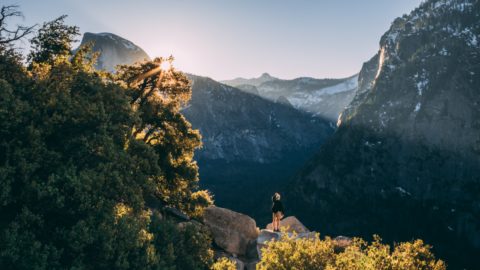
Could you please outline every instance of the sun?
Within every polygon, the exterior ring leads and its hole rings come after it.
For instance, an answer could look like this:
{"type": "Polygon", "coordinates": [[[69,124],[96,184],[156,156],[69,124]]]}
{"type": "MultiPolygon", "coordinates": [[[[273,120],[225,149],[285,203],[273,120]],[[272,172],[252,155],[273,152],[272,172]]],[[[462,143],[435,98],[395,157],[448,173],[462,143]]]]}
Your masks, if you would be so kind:
{"type": "Polygon", "coordinates": [[[169,61],[163,60],[160,65],[160,69],[163,70],[167,70],[171,68],[171,62],[169,61]]]}

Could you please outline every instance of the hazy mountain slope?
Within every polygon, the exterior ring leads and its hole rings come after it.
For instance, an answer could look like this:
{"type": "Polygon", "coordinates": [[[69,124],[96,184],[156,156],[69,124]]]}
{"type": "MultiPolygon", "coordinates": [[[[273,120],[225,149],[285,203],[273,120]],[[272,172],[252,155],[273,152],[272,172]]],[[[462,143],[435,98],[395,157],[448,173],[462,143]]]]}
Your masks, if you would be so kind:
{"type": "Polygon", "coordinates": [[[474,269],[478,266],[474,254],[480,254],[480,151],[480,49],[479,45],[480,25],[480,2],[472,0],[438,0],[427,1],[411,13],[395,20],[390,29],[381,37],[379,53],[364,65],[359,75],[359,89],[351,104],[341,117],[341,124],[335,134],[322,148],[316,157],[307,164],[291,185],[288,202],[308,225],[328,234],[369,235],[378,233],[390,240],[399,241],[419,237],[434,245],[440,256],[445,256],[452,269],[474,269]]]}
{"type": "Polygon", "coordinates": [[[112,72],[115,70],[115,66],[121,64],[130,64],[147,59],[150,60],[150,57],[145,52],[145,51],[130,41],[111,33],[92,33],[86,32],[83,36],[81,43],[81,45],[91,42],[93,42],[93,50],[100,53],[98,61],[96,65],[96,69],[103,69],[112,72]]]}
{"type": "Polygon", "coordinates": [[[220,159],[227,162],[236,161],[250,161],[265,163],[278,160],[284,152],[298,151],[300,149],[308,149],[313,145],[325,139],[332,131],[331,124],[327,121],[314,117],[290,107],[275,103],[252,94],[246,93],[233,87],[222,84],[208,78],[190,75],[188,76],[192,81],[192,98],[187,108],[182,111],[196,128],[200,129],[203,139],[204,148],[198,153],[199,158],[220,159]]]}
{"type": "Polygon", "coordinates": [[[257,87],[262,96],[273,100],[277,100],[282,97],[288,100],[290,104],[296,108],[331,120],[336,121],[341,111],[350,103],[354,96],[357,88],[358,76],[356,75],[343,79],[324,79],[300,78],[288,81],[284,80],[272,81],[264,83],[257,87]]]}
{"type": "Polygon", "coordinates": [[[269,217],[270,196],[293,175],[312,154],[312,150],[317,148],[332,134],[334,129],[331,122],[310,115],[297,110],[290,106],[272,102],[263,98],[217,82],[208,78],[189,75],[192,82],[192,98],[190,104],[183,112],[194,128],[198,128],[202,134],[203,148],[196,153],[196,158],[199,162],[201,182],[203,186],[213,191],[218,205],[228,207],[252,215],[261,223],[265,223],[269,217]]]}
{"type": "Polygon", "coordinates": [[[273,77],[269,74],[268,73],[264,73],[260,76],[261,77],[248,79],[239,77],[231,80],[225,80],[220,82],[234,87],[237,87],[241,85],[248,85],[257,86],[261,85],[261,84],[269,81],[278,80],[277,78],[273,77]]]}
{"type": "Polygon", "coordinates": [[[275,102],[281,102],[285,104],[289,104],[298,109],[321,117],[336,121],[339,115],[351,101],[355,94],[357,87],[358,76],[355,75],[348,78],[338,79],[319,79],[304,77],[288,80],[279,79],[272,77],[265,73],[260,78],[246,79],[239,78],[228,81],[224,81],[224,83],[234,86],[250,93],[254,93],[266,98],[275,102]]]}

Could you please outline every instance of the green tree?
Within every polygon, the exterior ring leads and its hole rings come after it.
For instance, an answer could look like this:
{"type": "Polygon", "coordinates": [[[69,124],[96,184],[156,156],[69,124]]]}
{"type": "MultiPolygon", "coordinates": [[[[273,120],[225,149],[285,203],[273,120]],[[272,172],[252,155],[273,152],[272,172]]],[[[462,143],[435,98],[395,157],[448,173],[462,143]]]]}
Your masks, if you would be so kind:
{"type": "Polygon", "coordinates": [[[190,269],[194,270],[199,269],[206,269],[213,261],[213,252],[211,249],[211,238],[205,228],[190,222],[186,222],[178,224],[153,217],[150,227],[151,232],[155,235],[153,242],[158,255],[160,269],[190,269]]]}
{"type": "Polygon", "coordinates": [[[198,130],[193,130],[190,124],[181,113],[180,109],[188,102],[191,96],[191,86],[186,76],[172,67],[166,70],[161,68],[162,64],[167,61],[171,63],[174,59],[171,57],[166,59],[156,57],[153,61],[118,67],[117,81],[128,89],[128,95],[130,99],[130,103],[140,119],[132,129],[132,136],[150,146],[158,156],[157,164],[162,168],[162,172],[151,180],[155,182],[154,194],[167,204],[178,208],[192,215],[200,215],[196,206],[204,207],[212,203],[209,194],[205,192],[195,192],[198,188],[198,166],[193,159],[194,151],[201,146],[201,137],[198,130]]]}
{"type": "MultiPolygon", "coordinates": [[[[184,185],[181,179],[167,183],[157,180],[172,170],[159,148],[166,148],[178,163],[174,169],[181,170],[181,164],[185,163],[196,182],[196,168],[191,160],[190,148],[198,146],[198,132],[191,130],[187,121],[175,124],[176,119],[184,120],[177,109],[157,115],[158,119],[148,119],[157,126],[154,139],[165,142],[157,143],[139,138],[132,130],[148,125],[141,111],[137,109],[130,94],[135,90],[118,80],[112,81],[112,75],[97,72],[93,68],[95,57],[87,47],[81,48],[72,56],[70,43],[79,29],[63,25],[63,17],[44,25],[32,40],[35,45],[30,57],[29,70],[23,66],[21,57],[13,50],[0,47],[0,269],[93,269],[187,269],[207,269],[211,262],[210,239],[203,230],[190,226],[181,230],[162,224],[146,205],[145,198],[156,195],[182,198],[177,203],[184,209],[202,209],[194,202],[209,203],[193,185],[184,185]],[[183,145],[183,138],[167,137],[182,134],[193,138],[190,146],[183,145]],[[168,129],[163,140],[161,128],[168,129]],[[166,247],[176,245],[172,252],[166,247]],[[180,205],[184,200],[189,206],[180,205]]],[[[191,90],[186,86],[179,89],[187,95],[191,90]]],[[[171,82],[171,91],[176,92],[176,82],[171,82]]],[[[185,85],[181,77],[178,85],[185,85]]],[[[180,171],[177,175],[189,175],[180,171]]]]}
{"type": "Polygon", "coordinates": [[[39,30],[36,36],[30,40],[32,46],[32,50],[28,57],[31,62],[52,64],[56,58],[64,56],[69,56],[72,50],[72,44],[80,33],[78,26],[67,26],[64,22],[66,15],[62,15],[54,20],[43,24],[43,25],[39,30]]]}

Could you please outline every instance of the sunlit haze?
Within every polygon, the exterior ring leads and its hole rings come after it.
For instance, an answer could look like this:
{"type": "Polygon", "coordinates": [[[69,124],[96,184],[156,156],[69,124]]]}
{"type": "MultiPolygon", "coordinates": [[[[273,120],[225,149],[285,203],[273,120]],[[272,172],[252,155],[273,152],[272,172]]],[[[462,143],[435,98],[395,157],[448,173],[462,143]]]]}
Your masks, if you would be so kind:
{"type": "Polygon", "coordinates": [[[67,23],[79,26],[82,32],[111,32],[130,40],[141,47],[152,57],[173,55],[176,59],[174,65],[184,71],[213,78],[219,80],[237,77],[256,77],[265,71],[279,78],[291,78],[303,76],[322,77],[346,77],[358,72],[362,64],[376,53],[380,36],[387,30],[394,19],[408,12],[420,4],[421,0],[372,0],[282,1],[274,0],[252,1],[223,1],[219,0],[199,1],[168,1],[138,0],[134,1],[122,0],[113,1],[33,0],[7,1],[7,4],[18,4],[25,15],[24,24],[42,23],[64,14],[68,15],[67,23]]]}

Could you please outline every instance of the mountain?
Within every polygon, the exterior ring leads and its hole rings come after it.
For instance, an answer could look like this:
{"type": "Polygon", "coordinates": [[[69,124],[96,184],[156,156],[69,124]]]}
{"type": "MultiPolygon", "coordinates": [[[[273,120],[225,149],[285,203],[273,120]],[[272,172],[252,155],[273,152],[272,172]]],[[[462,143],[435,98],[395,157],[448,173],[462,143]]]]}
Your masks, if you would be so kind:
{"type": "Polygon", "coordinates": [[[102,69],[111,72],[115,72],[115,66],[121,64],[132,64],[136,62],[146,60],[144,59],[150,60],[150,57],[146,54],[144,50],[130,41],[111,33],[93,33],[85,32],[81,41],[81,45],[89,43],[93,43],[93,50],[100,53],[96,66],[97,69],[102,69]]]}
{"type": "Polygon", "coordinates": [[[312,154],[312,150],[317,148],[334,132],[334,127],[330,121],[299,111],[292,107],[281,103],[275,103],[258,96],[204,77],[188,75],[192,82],[192,98],[187,108],[183,110],[185,117],[191,122],[193,127],[199,129],[202,135],[203,148],[196,153],[196,159],[199,163],[201,182],[204,188],[212,190],[215,195],[216,204],[249,214],[266,224],[269,217],[270,198],[273,193],[293,175],[312,154]]]}
{"type": "Polygon", "coordinates": [[[358,76],[355,75],[348,78],[340,79],[317,79],[306,77],[299,78],[291,80],[275,80],[269,81],[257,86],[260,95],[271,100],[277,100],[282,97],[287,100],[296,108],[303,111],[335,121],[336,121],[339,115],[351,101],[355,94],[357,88],[358,76]]]}
{"type": "Polygon", "coordinates": [[[358,75],[355,75],[348,78],[340,79],[318,79],[307,77],[303,77],[290,80],[284,80],[272,77],[265,73],[261,77],[252,79],[243,79],[239,78],[228,81],[223,81],[224,83],[238,88],[248,92],[257,94],[275,102],[281,101],[289,104],[298,109],[336,122],[339,115],[352,100],[357,89],[358,75]]]}
{"type": "Polygon", "coordinates": [[[421,238],[432,245],[439,256],[445,258],[451,269],[478,269],[476,255],[480,254],[480,100],[480,48],[478,40],[480,35],[480,2],[473,0],[430,0],[424,2],[408,15],[396,19],[380,40],[380,49],[377,55],[364,64],[358,78],[358,89],[351,103],[341,115],[336,132],[298,174],[287,188],[287,204],[308,226],[328,235],[340,234],[366,236],[377,233],[391,241],[399,241],[421,238]]]}
{"type": "Polygon", "coordinates": [[[236,87],[242,85],[247,85],[258,86],[262,84],[263,83],[274,80],[277,80],[277,78],[273,77],[269,74],[267,73],[263,73],[260,77],[256,78],[247,79],[243,78],[238,78],[230,80],[225,80],[220,82],[234,87],[236,87]]]}
{"type": "MultiPolygon", "coordinates": [[[[265,73],[260,78],[246,81],[251,84],[242,84],[236,88],[213,80],[209,78],[193,75],[187,75],[192,83],[192,97],[189,103],[182,111],[194,128],[199,129],[202,135],[203,147],[196,152],[195,157],[199,165],[202,188],[209,188],[215,195],[216,204],[252,215],[262,224],[266,224],[269,219],[270,196],[287,182],[320,145],[333,133],[335,127],[332,121],[295,109],[286,97],[279,97],[275,102],[259,96],[254,80],[264,83],[270,80],[278,80],[265,73]]],[[[99,67],[104,69],[107,62],[111,68],[115,64],[124,64],[143,60],[145,55],[142,50],[129,41],[112,34],[96,34],[86,33],[81,44],[95,40],[94,51],[101,53],[99,67]],[[119,50],[130,57],[120,57],[119,50]]]]}
{"type": "Polygon", "coordinates": [[[209,78],[192,75],[188,75],[192,83],[192,98],[188,107],[182,111],[195,128],[199,128],[203,138],[203,149],[198,153],[198,157],[215,160],[223,160],[227,162],[242,161],[252,161],[260,163],[265,163],[276,161],[282,157],[282,153],[293,152],[299,149],[307,149],[325,139],[333,130],[330,122],[324,120],[296,110],[290,106],[274,103],[261,97],[244,92],[236,88],[219,83],[209,78]]]}

